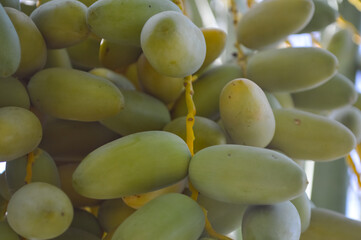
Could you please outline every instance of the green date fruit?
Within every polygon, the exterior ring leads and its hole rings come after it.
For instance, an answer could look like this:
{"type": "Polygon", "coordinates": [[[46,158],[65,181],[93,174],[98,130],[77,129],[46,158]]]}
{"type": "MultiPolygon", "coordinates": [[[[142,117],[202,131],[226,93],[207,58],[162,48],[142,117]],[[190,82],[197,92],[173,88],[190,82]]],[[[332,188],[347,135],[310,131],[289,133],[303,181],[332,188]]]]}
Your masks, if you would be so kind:
{"type": "Polygon", "coordinates": [[[356,102],[357,97],[357,92],[352,81],[343,75],[338,73],[329,80],[323,84],[319,86],[312,89],[291,94],[295,107],[298,108],[320,110],[331,110],[347,106],[352,104],[356,102]]]}
{"type": "Polygon", "coordinates": [[[39,120],[33,113],[26,109],[18,107],[2,107],[0,110],[0,161],[8,161],[13,160],[26,154],[34,150],[39,144],[41,140],[42,136],[42,129],[41,124],[39,120]]]}
{"type": "Polygon", "coordinates": [[[328,161],[337,159],[348,154],[356,146],[356,139],[352,132],[347,128],[338,122],[329,118],[306,112],[292,109],[276,109],[274,111],[276,122],[276,129],[274,137],[268,147],[281,151],[292,158],[319,161],[328,161]]]}
{"type": "Polygon", "coordinates": [[[200,236],[203,230],[205,223],[205,218],[202,210],[195,201],[184,195],[176,193],[169,193],[171,194],[166,194],[152,200],[126,219],[117,229],[114,234],[112,240],[124,240],[128,239],[139,240],[149,239],[166,240],[197,240],[200,236]]]}
{"type": "Polygon", "coordinates": [[[338,62],[335,56],[327,50],[314,47],[302,47],[298,48],[294,48],[272,49],[259,52],[250,57],[247,63],[247,77],[261,87],[263,90],[271,92],[296,92],[316,87],[324,83],[336,74],[338,62]]]}
{"type": "Polygon", "coordinates": [[[141,46],[144,54],[149,62],[155,70],[161,74],[171,77],[182,78],[194,74],[202,65],[205,59],[206,53],[206,44],[204,36],[200,29],[190,20],[185,16],[183,14],[172,11],[164,11],[153,16],[147,21],[142,29],[141,36],[141,46]]]}
{"type": "Polygon", "coordinates": [[[14,74],[18,68],[20,63],[21,57],[21,50],[19,37],[14,26],[6,12],[3,6],[0,3],[0,44],[1,48],[0,55],[0,78],[5,78],[10,76],[14,74]]]}
{"type": "Polygon", "coordinates": [[[311,220],[309,228],[305,232],[301,234],[300,240],[323,240],[338,239],[357,240],[360,238],[361,230],[361,222],[357,221],[347,218],[343,215],[337,212],[326,209],[318,208],[311,208],[311,220]]]}
{"type": "Polygon", "coordinates": [[[140,36],[144,23],[152,16],[163,11],[173,11],[180,12],[178,6],[171,1],[157,0],[98,0],[88,8],[87,15],[87,22],[92,32],[96,35],[112,42],[128,45],[135,45],[140,46],[140,36]]]}
{"type": "Polygon", "coordinates": [[[30,16],[44,37],[47,47],[51,49],[58,49],[68,47],[80,42],[86,39],[89,33],[89,29],[86,22],[87,7],[79,1],[73,0],[53,0],[41,5],[32,12],[30,16]]]}
{"type": "Polygon", "coordinates": [[[300,218],[296,209],[293,204],[288,201],[276,204],[265,206],[252,206],[248,208],[245,214],[242,224],[242,232],[243,240],[262,240],[266,239],[271,240],[299,240],[301,232],[301,225],[300,218]]]}
{"type": "Polygon", "coordinates": [[[73,208],[69,199],[60,189],[52,185],[45,183],[38,182],[28,184],[19,189],[12,197],[9,202],[7,212],[7,219],[12,229],[20,235],[26,238],[43,240],[56,237],[63,233],[70,226],[73,216],[73,208]]]}
{"type": "Polygon", "coordinates": [[[153,191],[172,184],[186,177],[190,158],[190,153],[186,144],[183,140],[174,134],[160,131],[147,131],[126,136],[106,144],[90,153],[80,164],[75,171],[73,175],[73,185],[76,191],[87,197],[98,199],[106,199],[117,198],[125,196],[153,191]]]}
{"type": "Polygon", "coordinates": [[[238,204],[272,204],[292,199],[304,192],[308,182],[304,170],[297,165],[293,160],[278,152],[262,148],[247,146],[226,144],[209,147],[198,152],[192,157],[189,168],[189,178],[193,185],[201,194],[219,201],[238,204]]]}
{"type": "Polygon", "coordinates": [[[28,89],[31,101],[38,109],[54,117],[68,120],[89,121],[97,121],[115,115],[120,112],[124,105],[124,101],[123,96],[118,88],[108,80],[83,71],[63,68],[49,68],[38,72],[33,76],[28,84],[28,89]]]}
{"type": "Polygon", "coordinates": [[[285,40],[288,35],[295,33],[304,28],[312,18],[314,11],[314,3],[310,0],[294,0],[290,1],[280,0],[268,0],[254,6],[242,17],[238,25],[237,32],[238,41],[248,48],[255,49],[260,49],[277,43],[283,40],[285,40]]]}
{"type": "Polygon", "coordinates": [[[264,147],[268,145],[272,139],[275,131],[275,119],[270,105],[265,94],[259,86],[250,80],[243,78],[232,80],[232,81],[226,84],[221,93],[219,102],[220,106],[220,114],[222,121],[224,127],[234,143],[244,145],[259,147],[264,147]]]}

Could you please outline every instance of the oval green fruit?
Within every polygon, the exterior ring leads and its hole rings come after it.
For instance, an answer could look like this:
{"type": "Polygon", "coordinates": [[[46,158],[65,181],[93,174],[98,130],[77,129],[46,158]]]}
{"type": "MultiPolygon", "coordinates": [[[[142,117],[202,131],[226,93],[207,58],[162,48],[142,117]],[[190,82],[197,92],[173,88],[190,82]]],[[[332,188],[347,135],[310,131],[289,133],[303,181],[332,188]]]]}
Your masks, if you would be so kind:
{"type": "Polygon", "coordinates": [[[293,160],[278,152],[262,148],[238,145],[219,145],[206,148],[198,152],[192,157],[189,168],[189,179],[198,191],[208,197],[221,201],[238,204],[271,204],[292,199],[302,193],[305,189],[307,185],[307,181],[305,173],[293,160]]]}
{"type": "Polygon", "coordinates": [[[305,191],[304,193],[297,197],[291,200],[291,202],[296,208],[298,212],[300,218],[301,224],[301,233],[305,231],[306,231],[309,226],[311,217],[311,202],[306,193],[305,191]]]}
{"type": "Polygon", "coordinates": [[[278,101],[282,108],[294,108],[294,105],[293,100],[291,96],[291,93],[287,92],[276,92],[271,94],[273,94],[273,95],[278,101]]]}
{"type": "Polygon", "coordinates": [[[55,67],[66,68],[72,68],[72,67],[68,52],[66,52],[68,51],[64,48],[60,49],[48,49],[47,52],[47,59],[46,64],[44,68],[51,68],[55,67]]]}
{"type": "Polygon", "coordinates": [[[272,109],[275,109],[282,108],[282,106],[280,102],[277,97],[273,94],[268,92],[265,92],[265,94],[270,105],[272,109]]]}
{"type": "Polygon", "coordinates": [[[99,208],[98,215],[98,219],[101,226],[104,231],[108,233],[114,232],[119,225],[128,217],[136,211],[136,210],[126,205],[121,198],[117,198],[119,199],[114,199],[106,200],[102,202],[99,208]]]}
{"type": "Polygon", "coordinates": [[[141,47],[139,46],[124,44],[111,42],[105,39],[102,39],[100,44],[99,55],[99,59],[102,65],[102,66],[115,71],[115,70],[124,69],[129,65],[136,62],[142,51],[141,47]]]}
{"type": "Polygon", "coordinates": [[[73,206],[81,208],[82,207],[91,207],[100,204],[100,200],[88,198],[85,197],[76,192],[72,184],[72,176],[74,172],[79,164],[77,163],[69,163],[67,164],[63,164],[59,166],[58,167],[61,184],[61,188],[63,192],[64,191],[71,201],[73,206]]]}
{"type": "Polygon", "coordinates": [[[273,49],[259,52],[253,55],[249,60],[247,64],[247,77],[261,87],[263,90],[271,92],[296,92],[312,88],[322,84],[336,74],[338,62],[335,56],[327,50],[314,47],[301,47],[299,48],[293,48],[273,49]]]}
{"type": "Polygon", "coordinates": [[[221,93],[219,101],[220,107],[220,114],[224,127],[234,143],[239,144],[258,147],[266,147],[272,139],[275,131],[275,119],[270,105],[265,94],[258,85],[248,79],[240,78],[241,79],[236,79],[226,84],[221,93]]]}
{"type": "Polygon", "coordinates": [[[268,206],[253,206],[247,209],[243,219],[242,226],[242,232],[243,240],[265,240],[263,239],[272,240],[299,240],[301,232],[301,225],[300,218],[298,214],[297,210],[293,204],[288,201],[268,206]]]}
{"type": "Polygon", "coordinates": [[[337,121],[321,116],[303,111],[291,109],[274,109],[274,113],[276,121],[276,129],[274,137],[269,146],[270,148],[280,150],[288,156],[297,159],[304,159],[318,161],[325,161],[334,160],[346,155],[356,146],[356,139],[351,131],[337,121]]]}
{"type": "Polygon", "coordinates": [[[125,196],[153,191],[165,186],[170,185],[186,177],[190,158],[190,153],[186,144],[181,138],[171,133],[159,131],[148,131],[129,135],[104,145],[90,153],[80,164],[73,174],[73,186],[77,192],[87,197],[99,199],[106,199],[117,198],[125,196]]]}
{"type": "Polygon", "coordinates": [[[74,68],[78,69],[89,70],[96,67],[100,67],[101,65],[99,58],[100,39],[91,35],[90,34],[87,38],[67,48],[66,49],[69,55],[69,57],[74,68]]]}
{"type": "Polygon", "coordinates": [[[100,238],[103,236],[103,229],[102,229],[98,220],[96,216],[89,212],[83,209],[78,208],[74,208],[74,213],[72,222],[70,226],[70,228],[74,228],[83,230],[100,238]]]}
{"type": "Polygon", "coordinates": [[[332,110],[338,108],[344,107],[351,104],[355,103],[358,96],[353,82],[342,74],[337,73],[336,75],[329,80],[323,84],[317,87],[304,91],[291,94],[295,107],[298,108],[320,110],[332,110]]]}
{"type": "Polygon", "coordinates": [[[149,62],[155,70],[161,74],[172,77],[182,78],[194,74],[202,65],[205,59],[206,53],[206,44],[204,36],[201,30],[188,18],[184,14],[173,11],[166,11],[157,14],[148,19],[144,25],[141,32],[141,46],[144,54],[149,62]]]}
{"type": "Polygon", "coordinates": [[[361,110],[355,107],[351,106],[337,110],[332,113],[331,114],[331,118],[341,123],[351,130],[354,135],[355,135],[357,144],[361,142],[361,110]]]}
{"type": "Polygon", "coordinates": [[[52,0],[41,5],[32,12],[30,16],[42,34],[46,42],[47,47],[51,49],[58,49],[68,47],[82,41],[82,40],[86,39],[89,33],[89,29],[86,22],[87,6],[76,0],[52,0]]]}
{"type": "Polygon", "coordinates": [[[336,239],[359,240],[361,233],[361,222],[347,218],[343,215],[337,212],[326,209],[318,208],[311,208],[311,220],[309,228],[305,232],[301,234],[300,240],[325,240],[336,239]]]}
{"type": "Polygon", "coordinates": [[[13,106],[21,107],[24,108],[29,109],[30,107],[30,101],[29,96],[26,89],[22,83],[17,79],[13,77],[9,77],[7,78],[1,78],[0,81],[0,107],[13,106]]]}
{"type": "Polygon", "coordinates": [[[11,227],[20,235],[29,239],[50,239],[58,236],[64,232],[70,226],[73,216],[73,208],[69,199],[60,189],[52,185],[45,183],[38,182],[28,184],[19,189],[12,197],[9,201],[7,219],[11,227]]]}
{"type": "Polygon", "coordinates": [[[139,132],[155,130],[161,130],[170,120],[170,114],[165,104],[159,100],[153,97],[142,92],[127,90],[122,91],[125,101],[125,105],[124,109],[114,116],[100,121],[100,123],[109,129],[123,136],[139,132]]]}
{"type": "Polygon", "coordinates": [[[5,9],[13,24],[17,32],[20,41],[21,55],[20,65],[14,75],[20,78],[22,78],[30,76],[45,66],[47,54],[47,48],[44,39],[42,35],[35,24],[32,19],[22,12],[13,8],[5,8],[5,9]]]}
{"type": "Polygon", "coordinates": [[[184,78],[175,78],[166,76],[159,73],[154,69],[144,55],[143,53],[138,59],[137,64],[137,72],[139,80],[145,92],[157,98],[165,103],[171,103],[175,101],[181,94],[184,90],[184,78]]]}
{"type": "Polygon", "coordinates": [[[218,201],[214,199],[205,196],[201,194],[199,194],[197,201],[199,204],[207,210],[207,217],[215,231],[221,234],[227,234],[241,227],[243,217],[248,205],[240,204],[235,204],[218,201]]]}
{"type": "Polygon", "coordinates": [[[0,109],[0,161],[8,161],[13,160],[26,154],[34,150],[39,144],[41,140],[42,136],[42,129],[41,124],[39,120],[33,113],[26,109],[18,107],[4,107],[0,109]]]}
{"type": "Polygon", "coordinates": [[[70,120],[87,121],[97,121],[115,115],[121,111],[124,103],[123,96],[117,87],[109,81],[105,79],[83,71],[71,69],[59,68],[49,68],[38,72],[33,76],[28,84],[28,90],[32,102],[38,109],[58,118],[70,120]]]}
{"type": "Polygon", "coordinates": [[[338,12],[326,2],[322,0],[312,0],[314,4],[314,12],[312,17],[308,24],[298,33],[307,33],[315,31],[319,31],[322,30],[330,24],[336,21],[336,20],[338,16],[338,12]]]}
{"type": "Polygon", "coordinates": [[[227,35],[225,31],[224,31],[220,28],[214,28],[208,27],[210,28],[201,28],[201,30],[204,36],[206,44],[206,54],[205,59],[202,65],[198,71],[197,70],[196,75],[198,75],[206,69],[221,55],[225,48],[226,43],[227,39],[227,35]]]}
{"type": "Polygon", "coordinates": [[[0,44],[1,48],[0,55],[0,78],[5,78],[10,76],[14,74],[18,68],[20,63],[21,57],[21,52],[20,41],[18,35],[14,26],[6,12],[3,6],[0,3],[0,44]]]}
{"type": "Polygon", "coordinates": [[[112,240],[125,240],[129,239],[136,240],[152,239],[163,240],[197,240],[200,236],[205,225],[205,218],[202,210],[196,202],[187,196],[177,193],[173,193],[169,194],[166,194],[152,200],[126,219],[117,229],[114,234],[112,240]]]}
{"type": "Polygon", "coordinates": [[[354,63],[354,58],[350,56],[356,56],[355,52],[357,51],[357,45],[354,41],[354,31],[350,28],[343,28],[338,30],[331,36],[329,40],[325,45],[326,49],[336,56],[339,62],[338,72],[345,74],[348,78],[352,79],[355,77],[351,74],[350,76],[350,68],[354,63]]]}
{"type": "Polygon", "coordinates": [[[290,1],[284,0],[268,0],[255,5],[247,11],[241,19],[237,28],[237,37],[239,42],[248,48],[254,49],[258,49],[275,44],[285,39],[289,35],[297,32],[305,27],[311,19],[314,12],[314,5],[312,0],[294,0],[290,1]]]}
{"type": "Polygon", "coordinates": [[[135,45],[140,46],[140,34],[144,24],[152,16],[163,11],[174,11],[181,12],[178,6],[171,1],[157,0],[100,0],[89,6],[87,13],[87,22],[92,32],[98,36],[112,42],[121,43],[127,45],[135,45]]]}

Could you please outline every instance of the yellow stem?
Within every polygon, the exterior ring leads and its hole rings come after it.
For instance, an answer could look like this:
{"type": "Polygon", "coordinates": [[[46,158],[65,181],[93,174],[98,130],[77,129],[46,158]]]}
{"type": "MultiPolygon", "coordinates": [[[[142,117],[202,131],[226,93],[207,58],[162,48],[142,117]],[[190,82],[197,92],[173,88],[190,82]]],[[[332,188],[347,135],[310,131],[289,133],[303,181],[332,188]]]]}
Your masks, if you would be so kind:
{"type": "MultiPolygon", "coordinates": [[[[238,64],[241,68],[245,77],[247,77],[246,74],[247,57],[244,53],[240,45],[241,45],[237,39],[234,45],[237,51],[237,62],[238,64]]],[[[240,18],[239,14],[235,0],[231,0],[230,2],[231,8],[230,7],[233,18],[233,22],[235,30],[236,28],[240,18]]],[[[253,4],[253,1],[248,0],[248,4],[253,4]]]]}
{"type": "Polygon", "coordinates": [[[189,189],[191,192],[191,198],[195,201],[197,201],[199,193],[195,188],[190,181],[189,179],[188,182],[189,189]]]}
{"type": "Polygon", "coordinates": [[[287,39],[284,41],[287,46],[288,47],[292,47],[292,43],[287,39]]]}
{"type": "Polygon", "coordinates": [[[28,155],[27,159],[26,174],[25,181],[28,185],[31,181],[32,177],[32,168],[33,164],[35,161],[34,152],[30,152],[28,155]]]}
{"type": "Polygon", "coordinates": [[[195,118],[196,110],[195,105],[192,98],[193,94],[192,77],[193,76],[187,76],[184,83],[185,87],[185,94],[186,102],[188,113],[186,119],[186,142],[190,151],[192,156],[194,155],[194,141],[195,137],[194,134],[193,129],[195,118]]]}
{"type": "Polygon", "coordinates": [[[217,233],[213,228],[211,224],[208,219],[207,214],[207,210],[205,208],[201,207],[205,216],[205,227],[207,232],[211,237],[221,240],[232,240],[232,239],[223,235],[217,233]]]}
{"type": "Polygon", "coordinates": [[[235,0],[230,0],[230,6],[231,4],[230,8],[231,14],[232,12],[233,22],[234,26],[238,26],[237,25],[239,21],[239,17],[240,19],[239,14],[237,8],[237,6],[235,0]]]}
{"type": "Polygon", "coordinates": [[[348,0],[349,3],[357,8],[358,11],[361,11],[361,1],[359,0],[348,0]]]}
{"type": "Polygon", "coordinates": [[[172,0],[173,4],[174,3],[180,8],[184,15],[187,15],[185,11],[184,3],[183,0],[172,0]]]}
{"type": "MultiPolygon", "coordinates": [[[[193,101],[193,88],[192,84],[193,78],[192,76],[187,76],[185,79],[184,83],[185,89],[185,95],[187,110],[188,111],[186,119],[186,143],[190,151],[192,157],[194,154],[194,140],[195,138],[193,129],[196,111],[195,105],[193,101]]],[[[198,192],[193,186],[189,180],[189,189],[191,190],[192,196],[191,196],[193,200],[197,201],[198,193],[198,192]]]]}
{"type": "Polygon", "coordinates": [[[315,34],[313,33],[309,34],[311,35],[312,42],[314,46],[321,48],[322,48],[322,47],[321,43],[317,40],[315,34]]]}
{"type": "MultiPolygon", "coordinates": [[[[192,98],[194,93],[192,83],[197,77],[187,76],[184,81],[185,89],[185,96],[187,108],[188,113],[186,119],[186,142],[192,156],[194,155],[194,140],[195,138],[193,128],[195,119],[196,111],[195,105],[192,98]]],[[[205,228],[209,235],[218,239],[223,240],[232,240],[229,238],[224,236],[217,233],[212,227],[207,217],[207,211],[201,206],[202,209],[205,215],[205,219],[206,223],[205,228]]],[[[196,188],[192,184],[190,180],[188,181],[189,189],[191,192],[191,198],[195,201],[197,201],[199,193],[196,188]]]]}
{"type": "Polygon", "coordinates": [[[253,3],[254,5],[254,0],[247,0],[247,4],[249,8],[252,7],[253,3]]]}
{"type": "Polygon", "coordinates": [[[241,67],[244,77],[248,77],[246,75],[247,72],[246,69],[247,62],[247,58],[244,54],[244,53],[241,48],[239,43],[238,40],[237,40],[234,46],[236,47],[237,51],[237,62],[240,67],[241,67]]]}
{"type": "Polygon", "coordinates": [[[345,28],[349,28],[351,29],[353,33],[353,37],[352,40],[353,40],[355,44],[361,44],[361,37],[359,33],[358,32],[357,28],[350,22],[346,20],[341,16],[340,15],[337,19],[337,22],[340,27],[345,28]]]}
{"type": "Polygon", "coordinates": [[[347,155],[346,159],[348,164],[355,175],[356,175],[359,187],[361,188],[361,177],[359,172],[357,171],[355,163],[353,162],[353,158],[352,160],[350,153],[349,155],[347,155]]]}

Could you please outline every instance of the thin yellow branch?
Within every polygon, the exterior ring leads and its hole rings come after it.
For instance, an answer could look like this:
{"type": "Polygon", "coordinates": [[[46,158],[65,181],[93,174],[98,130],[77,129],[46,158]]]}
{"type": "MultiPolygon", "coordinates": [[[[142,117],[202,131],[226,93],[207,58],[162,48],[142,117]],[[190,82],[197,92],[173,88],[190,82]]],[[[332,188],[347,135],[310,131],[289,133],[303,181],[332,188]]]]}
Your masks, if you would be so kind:
{"type": "Polygon", "coordinates": [[[249,8],[253,6],[251,5],[253,5],[255,1],[253,0],[247,0],[247,4],[249,8]]]}
{"type": "Polygon", "coordinates": [[[185,96],[188,113],[187,112],[186,123],[186,142],[190,151],[192,156],[194,155],[194,141],[195,137],[194,134],[193,129],[195,118],[196,110],[195,105],[192,98],[193,94],[192,77],[193,76],[187,76],[184,83],[185,87],[185,96]]]}
{"type": "Polygon", "coordinates": [[[359,0],[348,0],[348,2],[352,5],[357,8],[358,11],[361,11],[361,1],[359,0]]]}
{"type": "Polygon", "coordinates": [[[30,152],[27,157],[27,159],[26,174],[25,181],[28,185],[31,181],[32,177],[32,167],[35,161],[35,159],[34,152],[30,152]]]}
{"type": "MultiPolygon", "coordinates": [[[[241,68],[245,77],[247,77],[246,74],[247,57],[244,53],[238,40],[237,38],[236,41],[234,45],[237,51],[236,55],[237,57],[237,62],[238,64],[241,68]]],[[[230,9],[232,14],[233,20],[233,24],[236,31],[237,27],[237,26],[240,19],[240,14],[239,14],[235,0],[230,0],[230,5],[231,5],[230,9]]],[[[250,1],[248,0],[248,4],[253,4],[253,1],[250,1]]]]}
{"type": "Polygon", "coordinates": [[[356,27],[350,22],[346,20],[341,16],[340,15],[337,19],[337,23],[340,27],[345,28],[350,28],[353,33],[353,35],[352,40],[353,40],[355,44],[360,45],[361,43],[361,37],[356,27]]]}
{"type": "Polygon", "coordinates": [[[361,188],[361,177],[359,172],[357,171],[356,166],[350,154],[348,155],[347,155],[346,159],[347,163],[355,175],[356,175],[359,187],[361,188]]]}
{"type": "Polygon", "coordinates": [[[199,193],[192,184],[190,180],[188,180],[188,185],[189,189],[191,192],[191,198],[195,201],[197,201],[199,193]]]}
{"type": "MultiPolygon", "coordinates": [[[[193,95],[194,93],[193,89],[192,82],[196,80],[196,77],[188,76],[184,80],[185,92],[185,96],[187,108],[188,113],[186,119],[186,142],[192,156],[194,155],[194,142],[195,138],[193,128],[195,120],[196,110],[195,105],[193,101],[193,95]]],[[[206,223],[205,227],[207,232],[210,236],[215,237],[220,240],[233,240],[229,238],[219,234],[213,229],[207,217],[207,211],[201,206],[202,209],[205,215],[205,219],[206,223]]],[[[197,189],[193,186],[190,180],[188,182],[189,189],[191,192],[191,198],[196,201],[197,201],[199,193],[197,189]]]]}
{"type": "Polygon", "coordinates": [[[321,44],[317,39],[314,33],[309,34],[311,35],[312,42],[313,46],[320,48],[322,48],[322,45],[321,44]]]}
{"type": "Polygon", "coordinates": [[[237,40],[235,44],[236,45],[234,45],[237,50],[237,62],[240,67],[241,67],[244,77],[248,77],[246,75],[247,70],[246,72],[247,64],[247,58],[240,46],[240,44],[237,40]]]}
{"type": "Polygon", "coordinates": [[[183,0],[172,0],[172,2],[176,4],[180,9],[183,13],[185,15],[187,15],[185,9],[183,0]]]}
{"type": "Polygon", "coordinates": [[[237,9],[237,5],[235,1],[236,0],[230,0],[230,10],[232,14],[233,22],[234,26],[236,26],[238,24],[240,17],[239,13],[237,9]]]}

